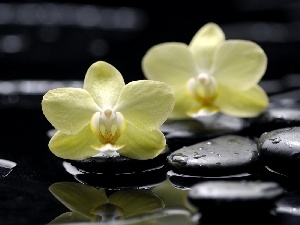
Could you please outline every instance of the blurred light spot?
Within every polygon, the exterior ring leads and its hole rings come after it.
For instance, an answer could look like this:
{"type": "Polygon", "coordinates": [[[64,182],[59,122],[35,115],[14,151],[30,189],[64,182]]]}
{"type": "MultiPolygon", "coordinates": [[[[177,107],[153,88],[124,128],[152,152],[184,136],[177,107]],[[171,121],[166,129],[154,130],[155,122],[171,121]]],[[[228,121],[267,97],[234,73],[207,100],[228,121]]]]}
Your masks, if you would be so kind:
{"type": "Polygon", "coordinates": [[[5,82],[0,82],[0,94],[9,94],[13,93],[17,91],[17,87],[16,87],[15,83],[9,82],[3,81],[5,82]]]}
{"type": "Polygon", "coordinates": [[[17,14],[16,14],[18,22],[21,24],[28,25],[36,25],[37,23],[37,13],[36,15],[37,9],[38,9],[37,4],[22,4],[18,6],[17,10],[17,14]]]}
{"type": "Polygon", "coordinates": [[[107,54],[109,49],[108,43],[105,40],[101,39],[94,39],[96,40],[92,40],[89,44],[88,49],[91,55],[99,57],[99,56],[103,56],[107,54]]]}
{"type": "Polygon", "coordinates": [[[224,25],[222,27],[228,39],[246,39],[261,42],[287,42],[289,38],[289,29],[287,25],[278,23],[272,23],[258,22],[252,23],[242,22],[240,23],[236,23],[224,25]]]}
{"type": "Polygon", "coordinates": [[[5,95],[1,97],[1,104],[4,105],[16,105],[19,101],[19,96],[15,95],[5,95]]]}
{"type": "Polygon", "coordinates": [[[9,53],[15,53],[19,52],[23,49],[24,45],[24,43],[21,37],[16,35],[9,35],[2,37],[2,39],[0,41],[0,49],[2,52],[9,53]]]}
{"type": "Polygon", "coordinates": [[[135,27],[136,27],[137,21],[135,16],[134,11],[128,8],[121,8],[115,12],[113,17],[114,23],[116,26],[116,27],[124,29],[131,29],[135,27]]]}
{"type": "Polygon", "coordinates": [[[112,30],[113,29],[121,29],[134,30],[144,28],[146,23],[146,13],[140,9],[138,9],[127,7],[104,7],[93,5],[88,5],[57,3],[52,3],[30,3],[16,4],[12,3],[0,4],[0,25],[13,24],[17,24],[31,26],[46,25],[69,26],[77,26],[85,28],[99,28],[112,30]]]}
{"type": "Polygon", "coordinates": [[[18,89],[19,93],[26,94],[39,94],[47,92],[48,90],[65,86],[63,82],[61,81],[50,81],[52,82],[46,81],[20,81],[18,85],[18,89]]]}
{"type": "Polygon", "coordinates": [[[78,8],[76,15],[76,18],[77,22],[80,26],[87,27],[92,27],[96,26],[99,22],[101,18],[98,10],[96,7],[89,5],[88,5],[78,8]]]}
{"type": "Polygon", "coordinates": [[[4,24],[11,23],[13,21],[14,13],[14,7],[13,9],[12,5],[8,4],[0,4],[0,24],[4,24]]]}

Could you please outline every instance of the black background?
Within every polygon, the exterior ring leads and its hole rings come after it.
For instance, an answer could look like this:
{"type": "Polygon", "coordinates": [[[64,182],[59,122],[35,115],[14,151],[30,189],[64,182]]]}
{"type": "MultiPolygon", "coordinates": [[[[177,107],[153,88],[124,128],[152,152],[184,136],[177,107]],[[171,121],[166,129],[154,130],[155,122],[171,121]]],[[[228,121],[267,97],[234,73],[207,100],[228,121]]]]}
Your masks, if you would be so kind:
{"type": "MultiPolygon", "coordinates": [[[[300,43],[300,5],[297,0],[232,0],[224,1],[209,0],[205,1],[147,1],[139,1],[135,3],[128,3],[113,1],[76,1],[68,2],[56,1],[57,4],[69,4],[73,6],[88,5],[114,10],[120,7],[127,7],[140,10],[144,24],[140,29],[134,31],[86,28],[81,26],[52,26],[38,24],[25,26],[19,23],[0,23],[0,82],[22,80],[83,80],[86,71],[91,64],[99,60],[103,60],[115,66],[123,75],[126,82],[140,79],[144,79],[141,68],[141,60],[146,51],[155,44],[173,41],[188,43],[201,26],[209,22],[215,22],[223,29],[227,38],[232,39],[245,39],[257,42],[265,51],[268,57],[268,67],[264,79],[269,80],[277,79],[288,74],[299,73],[300,43]],[[23,46],[19,52],[6,52],[1,49],[1,44],[5,38],[16,35],[21,38],[23,46]],[[91,43],[96,40],[105,43],[104,50],[100,48],[101,54],[91,52],[91,43]],[[55,39],[47,39],[47,35],[54,30],[55,39]],[[41,31],[46,31],[46,38],[41,38],[41,31]]],[[[25,104],[3,104],[17,96],[5,95],[1,96],[0,113],[0,158],[16,162],[17,165],[8,176],[0,179],[0,224],[45,224],[67,210],[49,193],[48,188],[52,183],[62,181],[74,181],[73,177],[65,172],[61,165],[61,160],[57,159],[49,150],[47,144],[49,139],[46,133],[52,127],[42,114],[40,103],[42,95],[29,96],[21,95],[16,98],[25,104]]],[[[45,3],[42,1],[8,1],[13,7],[28,3],[45,3]]]]}

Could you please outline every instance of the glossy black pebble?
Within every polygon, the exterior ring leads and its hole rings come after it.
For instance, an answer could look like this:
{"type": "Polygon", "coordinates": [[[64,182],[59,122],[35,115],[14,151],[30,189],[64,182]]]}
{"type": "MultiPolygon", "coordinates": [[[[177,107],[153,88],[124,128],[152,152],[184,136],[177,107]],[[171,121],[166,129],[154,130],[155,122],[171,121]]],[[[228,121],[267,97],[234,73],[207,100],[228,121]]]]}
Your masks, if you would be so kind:
{"type": "Polygon", "coordinates": [[[275,201],[281,197],[284,193],[284,189],[275,182],[244,181],[206,181],[192,186],[188,194],[188,199],[191,204],[197,207],[199,211],[203,213],[226,212],[230,212],[233,214],[238,211],[252,210],[249,212],[265,211],[269,210],[275,206],[275,201]]]}
{"type": "Polygon", "coordinates": [[[251,139],[245,137],[234,135],[225,135],[220,137],[215,138],[176,150],[167,157],[167,160],[171,168],[177,173],[201,176],[219,176],[234,175],[236,174],[257,172],[259,165],[259,151],[258,153],[256,142],[251,139]]]}
{"type": "Polygon", "coordinates": [[[112,157],[94,157],[83,160],[69,160],[69,162],[75,167],[80,170],[91,173],[100,173],[111,174],[126,173],[139,172],[151,169],[162,166],[166,164],[166,157],[169,155],[170,151],[167,146],[164,151],[159,154],[158,156],[153,159],[145,160],[137,160],[122,156],[112,157]]]}
{"type": "Polygon", "coordinates": [[[258,141],[258,149],[260,150],[263,163],[269,168],[274,171],[288,176],[299,176],[300,164],[300,127],[293,127],[289,128],[285,128],[279,129],[262,134],[258,141]]]}

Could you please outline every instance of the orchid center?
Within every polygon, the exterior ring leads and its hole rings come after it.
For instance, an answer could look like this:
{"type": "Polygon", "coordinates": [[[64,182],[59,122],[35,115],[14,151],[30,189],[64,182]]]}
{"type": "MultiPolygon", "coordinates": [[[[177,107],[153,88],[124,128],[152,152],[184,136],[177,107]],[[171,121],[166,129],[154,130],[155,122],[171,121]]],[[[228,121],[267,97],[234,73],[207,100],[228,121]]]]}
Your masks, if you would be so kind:
{"type": "Polygon", "coordinates": [[[197,99],[197,101],[198,101],[205,105],[211,105],[217,96],[218,94],[218,85],[216,79],[212,76],[207,73],[201,73],[196,77],[190,78],[187,82],[187,90],[190,96],[197,99]]]}
{"type": "Polygon", "coordinates": [[[99,151],[101,147],[101,151],[105,152],[106,151],[115,151],[119,149],[121,147],[115,145],[116,142],[124,131],[126,127],[126,123],[123,116],[120,112],[116,112],[113,110],[109,108],[105,109],[101,112],[97,112],[92,116],[90,126],[91,124],[91,129],[93,133],[94,133],[101,143],[99,146],[91,146],[99,151]]]}

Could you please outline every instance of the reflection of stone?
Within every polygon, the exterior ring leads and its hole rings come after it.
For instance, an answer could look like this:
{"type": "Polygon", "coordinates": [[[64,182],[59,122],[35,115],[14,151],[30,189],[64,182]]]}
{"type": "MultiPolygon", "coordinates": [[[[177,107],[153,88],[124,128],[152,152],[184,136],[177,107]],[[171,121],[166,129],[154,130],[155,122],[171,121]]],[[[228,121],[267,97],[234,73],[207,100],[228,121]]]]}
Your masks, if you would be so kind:
{"type": "Polygon", "coordinates": [[[14,162],[8,160],[0,159],[0,178],[2,177],[6,177],[12,170],[17,164],[14,162]]]}
{"type": "Polygon", "coordinates": [[[244,181],[206,181],[192,186],[188,195],[188,199],[190,203],[197,207],[202,216],[200,220],[200,224],[242,224],[257,224],[255,223],[261,224],[261,221],[268,221],[268,224],[274,224],[275,218],[272,212],[275,208],[275,202],[284,195],[284,189],[275,182],[244,181]],[[247,217],[246,221],[240,220],[247,217]]]}
{"type": "Polygon", "coordinates": [[[53,184],[49,188],[50,192],[64,205],[72,211],[64,213],[53,220],[50,224],[55,224],[81,222],[95,222],[99,221],[104,222],[111,222],[117,220],[130,218],[153,212],[164,207],[164,203],[162,199],[153,192],[149,190],[130,190],[116,191],[109,195],[107,195],[106,189],[98,189],[82,184],[70,182],[62,182],[53,184]]]}
{"type": "Polygon", "coordinates": [[[247,173],[244,173],[226,176],[209,177],[205,176],[201,176],[178,174],[171,170],[172,171],[168,171],[167,175],[169,179],[173,186],[179,189],[185,190],[190,188],[194,185],[201,182],[211,180],[231,180],[229,181],[236,180],[242,180],[240,179],[247,180],[253,180],[257,179],[258,176],[247,173]]]}

